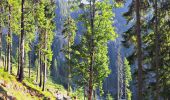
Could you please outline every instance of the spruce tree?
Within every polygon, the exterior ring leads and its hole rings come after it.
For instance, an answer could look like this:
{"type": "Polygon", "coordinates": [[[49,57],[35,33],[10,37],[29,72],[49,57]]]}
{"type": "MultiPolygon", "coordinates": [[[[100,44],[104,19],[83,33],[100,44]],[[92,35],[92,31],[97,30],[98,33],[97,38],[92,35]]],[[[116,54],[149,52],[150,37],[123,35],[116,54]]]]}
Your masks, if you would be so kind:
{"type": "Polygon", "coordinates": [[[75,33],[76,29],[76,25],[74,20],[69,16],[68,19],[67,17],[64,23],[64,28],[62,32],[64,36],[67,40],[67,46],[65,46],[65,51],[64,49],[66,57],[68,65],[68,88],[67,86],[68,90],[68,94],[70,92],[71,88],[71,60],[70,62],[71,58],[71,51],[72,53],[71,47],[74,43],[75,35],[76,37],[76,31],[75,33]]]}
{"type": "Polygon", "coordinates": [[[125,57],[124,62],[124,64],[125,68],[124,66],[125,70],[125,95],[127,96],[125,96],[127,100],[131,100],[131,98],[132,94],[130,88],[130,82],[132,81],[131,68],[127,59],[125,57]]]}
{"type": "Polygon", "coordinates": [[[72,61],[74,74],[76,81],[79,86],[88,86],[88,100],[92,100],[92,91],[99,87],[102,92],[102,86],[103,80],[107,77],[110,72],[109,67],[108,69],[109,60],[107,55],[108,51],[107,44],[109,40],[114,40],[116,36],[113,26],[113,19],[112,6],[108,0],[101,1],[97,1],[93,0],[94,1],[89,1],[89,5],[83,5],[85,6],[80,9],[82,9],[84,13],[80,15],[79,21],[83,23],[83,25],[86,30],[87,31],[83,31],[83,35],[81,37],[81,43],[72,47],[74,51],[72,57],[76,57],[72,59],[72,61]]]}

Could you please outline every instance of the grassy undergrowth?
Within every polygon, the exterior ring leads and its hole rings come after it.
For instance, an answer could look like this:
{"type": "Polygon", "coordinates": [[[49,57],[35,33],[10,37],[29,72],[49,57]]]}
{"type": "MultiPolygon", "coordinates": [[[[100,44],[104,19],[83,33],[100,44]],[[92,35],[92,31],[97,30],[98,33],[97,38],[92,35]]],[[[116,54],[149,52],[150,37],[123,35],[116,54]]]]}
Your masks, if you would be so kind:
{"type": "MultiPolygon", "coordinates": [[[[24,70],[25,78],[22,83],[21,83],[17,81],[15,76],[16,76],[16,71],[17,71],[16,69],[18,68],[13,67],[13,73],[14,75],[9,75],[6,71],[5,73],[3,68],[0,68],[0,81],[4,80],[6,84],[15,84],[19,87],[24,87],[26,89],[28,88],[34,91],[38,92],[38,94],[42,94],[44,99],[47,98],[49,98],[51,100],[55,100],[54,93],[55,95],[56,91],[59,91],[59,93],[64,94],[66,94],[66,91],[63,86],[57,84],[51,83],[53,82],[49,79],[46,84],[46,90],[44,91],[43,92],[39,86],[35,84],[36,75],[31,69],[31,76],[30,78],[26,77],[28,76],[28,69],[25,68],[24,70]]],[[[17,100],[26,100],[24,99],[31,100],[39,100],[40,98],[41,97],[32,96],[28,93],[23,93],[22,91],[18,91],[12,88],[4,88],[6,87],[2,88],[6,91],[9,91],[11,95],[12,94],[17,100]],[[28,98],[25,98],[26,97],[28,98]]]]}
{"type": "Polygon", "coordinates": [[[0,70],[0,81],[4,81],[4,85],[9,85],[11,87],[6,86],[1,86],[0,84],[1,88],[3,88],[4,91],[0,91],[2,93],[3,92],[8,95],[13,96],[18,100],[23,100],[27,99],[28,100],[33,100],[31,99],[35,100],[39,100],[38,99],[37,97],[33,97],[28,93],[24,93],[18,90],[16,90],[13,88],[11,86],[15,84],[16,85],[19,87],[22,87],[26,89],[26,87],[23,87],[23,84],[18,82],[17,82],[16,78],[12,75],[10,75],[6,72],[4,72],[4,71],[1,67],[0,70]]]}
{"type": "MultiPolygon", "coordinates": [[[[19,87],[24,87],[26,89],[30,89],[37,92],[39,94],[44,95],[41,97],[35,96],[31,96],[31,94],[29,93],[23,93],[22,91],[18,91],[12,88],[8,89],[10,88],[4,88],[4,90],[9,92],[18,100],[39,100],[44,99],[46,100],[47,98],[51,100],[55,100],[57,99],[53,96],[57,93],[64,95],[68,94],[67,93],[67,92],[63,86],[55,83],[53,83],[52,79],[51,79],[47,77],[48,79],[48,81],[46,83],[46,87],[45,91],[42,91],[42,87],[41,89],[38,85],[39,82],[39,78],[37,83],[36,81],[36,72],[32,70],[37,70],[35,69],[31,69],[31,77],[27,77],[29,76],[28,73],[28,68],[24,68],[24,77],[25,75],[23,82],[21,83],[17,81],[16,77],[17,71],[17,67],[13,67],[13,69],[12,74],[14,75],[10,75],[6,72],[5,72],[3,67],[0,67],[0,81],[3,80],[7,83],[11,84],[14,83],[19,87]],[[26,97],[28,98],[25,98],[26,97]]],[[[78,100],[82,100],[83,98],[83,89],[80,89],[75,91],[71,93],[70,94],[70,95],[72,98],[77,97],[78,100]]],[[[0,86],[1,88],[1,84],[0,86]]]]}

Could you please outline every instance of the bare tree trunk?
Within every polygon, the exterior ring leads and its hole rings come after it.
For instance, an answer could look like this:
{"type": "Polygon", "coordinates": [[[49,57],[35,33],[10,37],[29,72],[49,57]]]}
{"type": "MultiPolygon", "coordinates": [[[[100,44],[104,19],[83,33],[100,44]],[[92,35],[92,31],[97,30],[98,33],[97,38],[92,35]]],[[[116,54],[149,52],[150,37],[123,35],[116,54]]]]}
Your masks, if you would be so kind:
{"type": "Polygon", "coordinates": [[[40,50],[40,59],[39,57],[40,61],[40,67],[39,65],[40,69],[40,80],[39,87],[43,86],[42,85],[42,65],[41,54],[42,54],[40,50]]]}
{"type": "Polygon", "coordinates": [[[6,43],[5,54],[5,63],[4,70],[7,71],[7,45],[6,43]]]}
{"type": "MultiPolygon", "coordinates": [[[[45,89],[45,86],[47,78],[46,76],[47,72],[47,58],[45,52],[44,55],[44,67],[43,71],[44,69],[43,74],[44,72],[43,79],[43,86],[42,91],[46,90],[45,89]]],[[[44,40],[44,49],[47,50],[47,40],[48,36],[47,38],[47,32],[45,30],[45,34],[44,37],[45,35],[44,40]]]]}
{"type": "Polygon", "coordinates": [[[20,60],[21,60],[20,64],[20,68],[19,81],[22,81],[24,77],[24,71],[23,73],[25,59],[23,58],[25,57],[24,50],[25,52],[24,47],[25,36],[24,27],[24,6],[25,0],[22,0],[21,9],[21,36],[20,49],[21,55],[19,56],[21,56],[20,60]]]}
{"type": "Polygon", "coordinates": [[[18,36],[18,66],[17,73],[17,77],[19,77],[20,71],[20,36],[18,36]]]}
{"type": "Polygon", "coordinates": [[[37,66],[36,65],[37,69],[36,80],[36,82],[38,82],[39,70],[38,70],[40,66],[40,49],[38,52],[39,59],[38,60],[39,67],[37,66]]]}
{"type": "MultiPolygon", "coordinates": [[[[117,67],[117,100],[119,100],[120,96],[119,98],[120,94],[120,82],[119,77],[120,79],[119,72],[120,74],[119,69],[119,64],[117,67]]],[[[119,51],[118,50],[118,52],[119,52],[119,51]]],[[[119,55],[118,54],[118,56],[119,56],[119,55]]],[[[118,57],[118,59],[119,59],[119,58],[118,57]]]]}
{"type": "MultiPolygon", "coordinates": [[[[2,22],[0,22],[0,62],[2,59],[2,22]]],[[[0,14],[2,14],[2,7],[0,7],[0,14]]]]}
{"type": "MultiPolygon", "coordinates": [[[[46,70],[47,72],[46,68],[47,64],[46,66],[47,63],[45,62],[43,66],[43,84],[42,91],[46,90],[45,89],[46,79],[46,70]]],[[[45,55],[44,54],[44,59],[46,59],[45,55]]]]}
{"type": "Polygon", "coordinates": [[[29,79],[31,76],[31,50],[29,53],[29,79]]]}
{"type": "MultiPolygon", "coordinates": [[[[12,75],[12,44],[11,42],[10,52],[11,56],[10,57],[10,62],[11,66],[10,64],[11,68],[10,66],[10,72],[12,75]]],[[[11,35],[11,41],[12,39],[12,33],[11,35]]]]}
{"type": "Polygon", "coordinates": [[[156,98],[154,99],[159,100],[160,97],[159,93],[160,95],[159,90],[160,87],[159,86],[159,68],[160,64],[159,66],[160,57],[159,59],[160,54],[160,50],[159,41],[160,37],[158,31],[158,19],[157,6],[157,2],[158,4],[157,0],[155,0],[155,48],[156,46],[155,51],[155,58],[156,72],[156,98]]]}
{"type": "Polygon", "coordinates": [[[94,99],[92,100],[96,100],[96,90],[93,90],[93,95],[94,99]]]}
{"type": "Polygon", "coordinates": [[[136,0],[136,21],[137,19],[136,23],[136,27],[137,41],[137,56],[138,60],[137,58],[138,62],[138,100],[143,100],[143,93],[142,86],[143,88],[142,73],[142,43],[140,29],[140,0],[136,0]]]}
{"type": "Polygon", "coordinates": [[[86,99],[86,89],[84,84],[84,100],[86,99]]]}
{"type": "Polygon", "coordinates": [[[12,68],[11,63],[11,45],[12,41],[10,40],[12,40],[11,31],[11,7],[9,4],[9,10],[8,23],[8,34],[7,47],[7,69],[8,73],[11,73],[11,66],[12,68]]]}

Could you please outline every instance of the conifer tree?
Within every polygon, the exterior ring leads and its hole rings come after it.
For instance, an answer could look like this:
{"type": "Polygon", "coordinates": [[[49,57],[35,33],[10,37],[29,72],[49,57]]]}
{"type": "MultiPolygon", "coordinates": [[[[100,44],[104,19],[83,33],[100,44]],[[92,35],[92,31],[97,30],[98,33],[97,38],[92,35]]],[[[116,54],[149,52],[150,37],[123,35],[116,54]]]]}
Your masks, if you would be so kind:
{"type": "Polygon", "coordinates": [[[45,88],[45,84],[47,80],[47,69],[49,65],[50,67],[50,63],[52,59],[52,53],[51,46],[53,39],[54,32],[53,32],[55,28],[53,20],[55,15],[54,11],[55,9],[55,1],[51,0],[52,1],[44,0],[39,1],[41,2],[37,2],[36,11],[37,22],[39,38],[39,42],[38,47],[40,54],[39,56],[40,60],[40,82],[39,86],[41,87],[42,85],[42,89],[44,92],[45,88]]]}
{"type": "Polygon", "coordinates": [[[20,69],[19,73],[20,71],[19,76],[19,81],[22,81],[24,77],[24,66],[25,60],[24,62],[25,53],[24,55],[25,51],[24,46],[25,36],[25,32],[24,27],[25,29],[24,18],[24,6],[25,8],[24,4],[25,6],[25,0],[21,0],[21,31],[20,42],[19,46],[20,44],[20,69]]]}
{"type": "Polygon", "coordinates": [[[67,40],[67,46],[64,48],[67,50],[64,50],[66,54],[66,57],[68,65],[68,92],[70,92],[71,88],[70,90],[71,86],[71,61],[70,63],[71,57],[71,51],[72,53],[71,47],[74,43],[74,39],[76,34],[75,30],[76,32],[76,26],[74,21],[69,15],[68,19],[67,17],[64,24],[64,28],[62,32],[64,35],[64,36],[67,40]]]}
{"type": "Polygon", "coordinates": [[[130,88],[130,82],[132,81],[131,68],[127,59],[125,57],[124,62],[124,64],[125,68],[124,66],[125,70],[125,95],[127,96],[125,96],[127,100],[131,100],[131,96],[132,94],[130,88]]]}
{"type": "Polygon", "coordinates": [[[88,87],[88,100],[92,100],[92,93],[96,88],[100,88],[101,91],[102,89],[102,84],[105,77],[107,77],[110,72],[109,68],[108,67],[109,62],[107,54],[107,43],[109,40],[113,40],[116,36],[115,32],[113,26],[112,28],[113,20],[112,6],[109,1],[109,0],[100,1],[90,0],[88,5],[84,5],[84,7],[82,7],[82,9],[84,13],[80,14],[80,18],[79,20],[83,23],[83,27],[87,30],[82,32],[84,33],[81,37],[81,41],[79,45],[73,46],[74,54],[74,58],[72,59],[74,75],[75,76],[77,81],[76,81],[80,86],[87,85],[88,87]]]}

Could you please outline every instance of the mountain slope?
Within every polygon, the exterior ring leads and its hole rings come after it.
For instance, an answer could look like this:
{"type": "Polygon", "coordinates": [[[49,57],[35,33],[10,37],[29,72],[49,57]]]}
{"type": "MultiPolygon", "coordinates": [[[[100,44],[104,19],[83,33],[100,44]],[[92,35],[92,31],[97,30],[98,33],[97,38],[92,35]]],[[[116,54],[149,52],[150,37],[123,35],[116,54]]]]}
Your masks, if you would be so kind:
{"type": "Polygon", "coordinates": [[[41,91],[41,88],[38,87],[38,85],[31,83],[30,82],[28,79],[25,79],[22,83],[18,82],[15,76],[13,75],[9,75],[6,71],[5,73],[1,67],[0,70],[0,100],[2,99],[2,100],[6,99],[13,100],[43,100],[41,99],[50,100],[55,100],[57,98],[69,98],[66,95],[66,91],[62,89],[64,88],[59,86],[60,85],[52,84],[53,83],[46,85],[48,86],[46,91],[41,91]]]}

